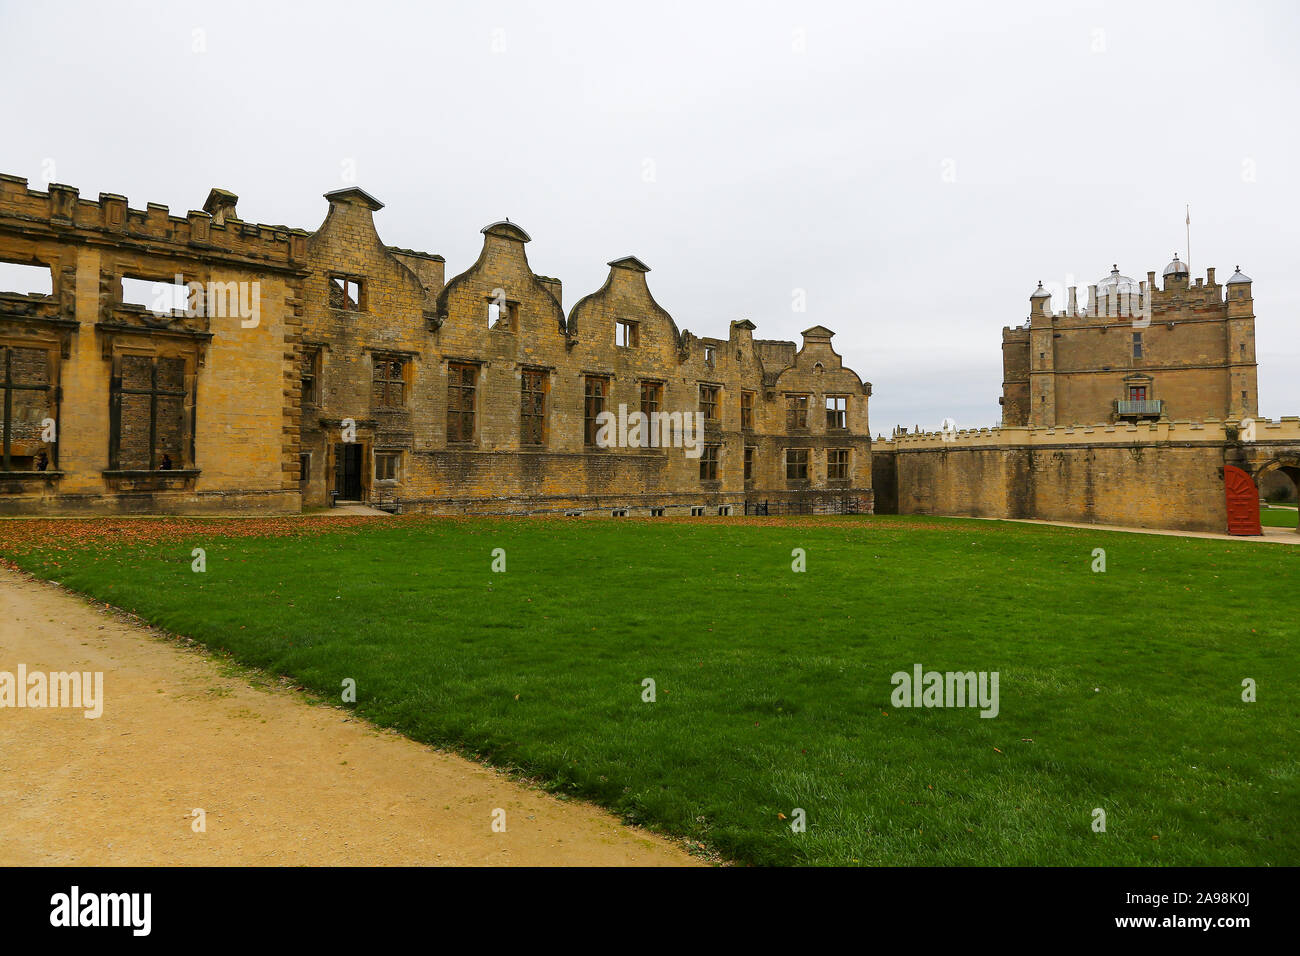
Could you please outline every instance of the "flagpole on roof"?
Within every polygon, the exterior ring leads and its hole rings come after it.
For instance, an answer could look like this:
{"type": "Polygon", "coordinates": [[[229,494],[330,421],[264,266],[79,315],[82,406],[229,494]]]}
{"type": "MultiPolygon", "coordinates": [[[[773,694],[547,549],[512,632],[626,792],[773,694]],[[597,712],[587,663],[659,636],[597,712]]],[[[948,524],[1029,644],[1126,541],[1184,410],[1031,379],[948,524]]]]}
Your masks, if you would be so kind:
{"type": "Polygon", "coordinates": [[[1190,281],[1191,270],[1190,265],[1191,261],[1190,256],[1190,205],[1186,204],[1186,230],[1187,234],[1186,245],[1187,267],[1190,281]]]}

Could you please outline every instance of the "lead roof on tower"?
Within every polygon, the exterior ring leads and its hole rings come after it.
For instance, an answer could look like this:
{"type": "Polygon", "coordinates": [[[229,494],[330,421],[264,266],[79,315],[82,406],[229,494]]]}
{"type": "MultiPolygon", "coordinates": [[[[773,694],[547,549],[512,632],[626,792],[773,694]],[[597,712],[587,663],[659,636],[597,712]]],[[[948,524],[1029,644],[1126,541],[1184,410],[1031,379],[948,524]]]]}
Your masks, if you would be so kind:
{"type": "Polygon", "coordinates": [[[1041,280],[1039,280],[1037,290],[1031,295],[1031,299],[1034,299],[1046,297],[1050,297],[1050,293],[1044,289],[1041,280]]]}
{"type": "Polygon", "coordinates": [[[1189,270],[1185,263],[1180,261],[1176,253],[1173,260],[1164,268],[1163,276],[1177,275],[1182,274],[1189,274],[1189,270]]]}
{"type": "Polygon", "coordinates": [[[1236,270],[1233,275],[1226,284],[1245,283],[1249,283],[1253,281],[1241,272],[1240,266],[1236,266],[1236,270]]]}
{"type": "Polygon", "coordinates": [[[1138,283],[1130,277],[1120,274],[1117,265],[1114,265],[1110,274],[1097,282],[1097,291],[1099,296],[1113,294],[1137,294],[1141,291],[1138,283]]]}

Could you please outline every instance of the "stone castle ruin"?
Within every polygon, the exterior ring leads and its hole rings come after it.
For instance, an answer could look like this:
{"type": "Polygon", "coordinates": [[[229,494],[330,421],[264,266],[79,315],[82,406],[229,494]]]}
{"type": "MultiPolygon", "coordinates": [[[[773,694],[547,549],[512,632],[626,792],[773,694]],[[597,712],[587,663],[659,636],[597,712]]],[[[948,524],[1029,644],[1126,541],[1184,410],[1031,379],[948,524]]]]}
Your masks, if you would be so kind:
{"type": "Polygon", "coordinates": [[[647,264],[631,255],[611,260],[605,284],[566,307],[562,280],[533,272],[526,251],[529,233],[508,219],[485,226],[478,260],[447,280],[443,256],[384,245],[374,221],[384,204],[358,187],[330,191],[324,221],[313,231],[241,220],[236,194],[213,188],[202,208],[177,217],[161,204],[134,210],[120,194],[85,200],[70,185],[34,190],[22,178],[0,175],[0,277],[19,267],[20,282],[0,282],[0,387],[3,391],[0,514],[293,512],[353,500],[394,512],[628,515],[887,512],[1045,518],[1222,531],[1259,481],[1300,478],[1300,419],[1258,420],[1252,282],[1239,270],[1221,287],[1212,269],[1194,283],[1176,257],[1160,286],[1112,272],[1057,314],[1040,283],[1023,326],[1004,329],[1003,427],[871,439],[867,411],[872,386],[843,364],[828,328],[812,326],[799,343],[755,338],[752,321],[732,320],[723,338],[683,330],[650,293],[647,264]]]}

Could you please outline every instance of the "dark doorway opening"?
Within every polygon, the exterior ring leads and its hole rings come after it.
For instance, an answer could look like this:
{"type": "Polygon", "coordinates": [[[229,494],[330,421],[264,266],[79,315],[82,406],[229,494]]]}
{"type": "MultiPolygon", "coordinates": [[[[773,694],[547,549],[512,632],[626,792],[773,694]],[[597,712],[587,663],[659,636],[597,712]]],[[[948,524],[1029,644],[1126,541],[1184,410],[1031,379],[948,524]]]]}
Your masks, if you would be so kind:
{"type": "Polygon", "coordinates": [[[353,442],[335,444],[334,461],[335,465],[334,488],[339,500],[362,501],[362,472],[363,450],[361,444],[353,442]]]}

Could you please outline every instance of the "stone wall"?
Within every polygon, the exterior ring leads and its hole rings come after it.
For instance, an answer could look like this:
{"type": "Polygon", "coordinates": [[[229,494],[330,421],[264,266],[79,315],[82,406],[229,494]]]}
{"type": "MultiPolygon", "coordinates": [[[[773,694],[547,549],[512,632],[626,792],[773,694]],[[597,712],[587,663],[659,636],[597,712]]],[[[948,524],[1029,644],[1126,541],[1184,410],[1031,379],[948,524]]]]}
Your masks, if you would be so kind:
{"type": "MultiPolygon", "coordinates": [[[[298,390],[298,365],[293,349],[299,335],[307,235],[301,231],[241,222],[234,214],[234,196],[214,190],[211,206],[178,218],[156,203],[132,210],[124,197],[102,193],[97,201],[82,200],[74,188],[55,184],[46,191],[32,190],[23,179],[0,175],[0,261],[49,268],[53,281],[49,296],[0,289],[0,351],[40,349],[48,356],[53,439],[14,450],[28,453],[0,465],[0,513],[246,510],[298,510],[298,415],[289,398],[298,390]],[[171,283],[178,276],[204,290],[189,309],[155,311],[124,293],[123,279],[171,283]],[[250,308],[247,318],[238,309],[241,293],[250,308]],[[46,468],[34,463],[43,453],[46,468]]],[[[11,420],[9,430],[16,443],[23,423],[11,420]]]]}
{"type": "Polygon", "coordinates": [[[1258,423],[1254,440],[1248,442],[1235,424],[1179,422],[1056,428],[1042,427],[1010,427],[964,431],[947,437],[939,433],[900,436],[875,446],[877,507],[896,492],[882,487],[892,470],[896,476],[897,511],[903,514],[936,514],[999,518],[1030,518],[1168,529],[1223,532],[1226,526],[1223,468],[1226,461],[1257,475],[1284,462],[1300,461],[1300,418],[1258,423]]]}

